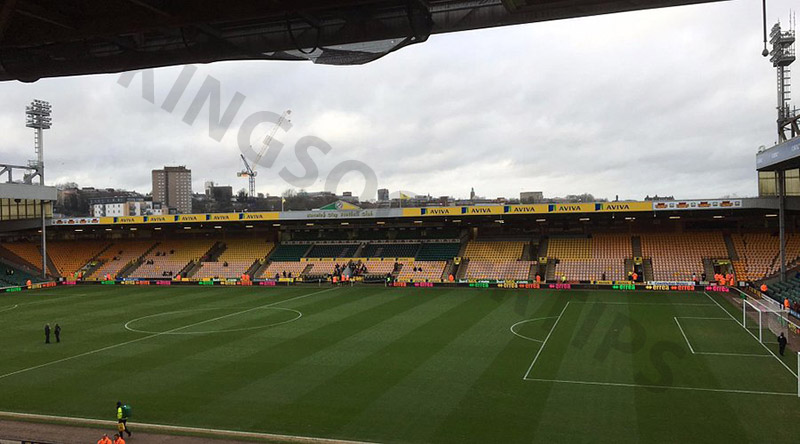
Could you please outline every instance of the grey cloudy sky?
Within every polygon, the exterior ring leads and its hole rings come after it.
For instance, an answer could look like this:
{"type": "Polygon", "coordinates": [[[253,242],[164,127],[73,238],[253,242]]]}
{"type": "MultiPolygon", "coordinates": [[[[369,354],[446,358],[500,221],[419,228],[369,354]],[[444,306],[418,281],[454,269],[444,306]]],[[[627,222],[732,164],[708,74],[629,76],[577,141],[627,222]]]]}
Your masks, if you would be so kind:
{"type": "MultiPolygon", "coordinates": [[[[761,54],[761,1],[738,1],[646,11],[435,36],[426,43],[409,47],[366,66],[331,67],[302,62],[227,62],[200,66],[173,114],[159,108],[181,69],[176,67],[155,70],[156,106],[142,99],[139,76],[128,89],[117,84],[119,74],[42,80],[33,84],[0,82],[0,160],[17,164],[33,157],[32,132],[24,127],[24,106],[35,97],[53,103],[55,125],[45,134],[47,183],[74,181],[82,186],[111,187],[151,192],[150,170],[166,165],[185,165],[193,171],[194,191],[200,191],[206,179],[244,189],[247,181],[234,176],[241,167],[235,133],[245,116],[257,111],[293,110],[291,131],[277,135],[285,145],[273,168],[259,172],[257,191],[277,195],[290,186],[276,175],[284,167],[300,176],[304,171],[294,154],[295,142],[303,136],[319,136],[333,147],[328,155],[311,150],[320,178],[306,190],[322,190],[330,169],[345,159],[361,159],[377,173],[379,187],[466,198],[472,186],[479,195],[514,197],[524,190],[541,190],[548,196],[589,192],[601,197],[638,199],[654,194],[690,198],[756,195],[755,153],[758,146],[775,143],[775,72],[761,54]],[[208,136],[207,107],[191,127],[181,120],[205,77],[212,76],[221,82],[223,109],[237,91],[247,98],[227,135],[219,143],[208,136]]],[[[769,0],[768,23],[786,22],[792,0],[769,0]]],[[[358,174],[347,174],[338,191],[351,190],[359,194],[364,181],[358,174]]],[[[267,123],[256,130],[253,137],[262,137],[271,129],[267,123]]]]}

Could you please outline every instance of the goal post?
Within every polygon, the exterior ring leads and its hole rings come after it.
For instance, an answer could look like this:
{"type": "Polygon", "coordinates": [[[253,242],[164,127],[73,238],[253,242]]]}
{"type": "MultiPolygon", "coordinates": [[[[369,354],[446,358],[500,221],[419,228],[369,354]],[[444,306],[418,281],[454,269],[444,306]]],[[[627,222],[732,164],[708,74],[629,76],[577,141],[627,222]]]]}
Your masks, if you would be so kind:
{"type": "Polygon", "coordinates": [[[741,323],[743,327],[755,337],[757,338],[760,343],[764,343],[763,330],[764,322],[763,315],[763,311],[753,303],[746,299],[742,299],[742,319],[741,323]]]}
{"type": "Polygon", "coordinates": [[[800,333],[800,326],[790,320],[786,311],[779,303],[769,298],[763,298],[761,299],[742,293],[742,325],[763,343],[777,343],[777,338],[782,332],[786,337],[791,337],[793,332],[795,337],[800,333]]]}

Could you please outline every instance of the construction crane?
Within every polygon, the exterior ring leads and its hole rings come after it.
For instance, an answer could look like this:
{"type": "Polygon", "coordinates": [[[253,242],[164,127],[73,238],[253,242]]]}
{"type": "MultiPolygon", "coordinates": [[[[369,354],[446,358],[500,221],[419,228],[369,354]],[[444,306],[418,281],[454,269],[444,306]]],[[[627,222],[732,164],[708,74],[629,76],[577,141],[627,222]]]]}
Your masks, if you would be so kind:
{"type": "Polygon", "coordinates": [[[237,173],[237,177],[248,177],[249,183],[249,193],[248,195],[252,198],[255,194],[255,179],[257,172],[252,169],[248,163],[244,155],[240,155],[245,167],[245,169],[237,173]]]}
{"type": "MultiPolygon", "coordinates": [[[[278,129],[282,126],[284,122],[291,122],[288,118],[291,114],[291,110],[286,110],[280,117],[277,123],[265,137],[262,142],[261,147],[256,157],[253,162],[253,166],[257,166],[266,153],[276,134],[278,129]]],[[[247,177],[249,182],[249,194],[250,198],[255,198],[255,178],[258,172],[254,170],[247,161],[244,155],[240,155],[244,165],[244,169],[237,173],[237,177],[247,177]]],[[[274,159],[270,159],[268,166],[270,167],[274,159]]]]}

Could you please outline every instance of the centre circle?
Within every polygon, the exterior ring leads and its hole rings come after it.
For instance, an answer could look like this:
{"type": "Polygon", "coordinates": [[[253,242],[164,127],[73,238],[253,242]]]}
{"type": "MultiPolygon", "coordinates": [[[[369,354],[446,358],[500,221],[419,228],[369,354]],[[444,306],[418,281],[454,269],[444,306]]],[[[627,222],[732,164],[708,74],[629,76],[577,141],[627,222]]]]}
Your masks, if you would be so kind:
{"type": "Polygon", "coordinates": [[[214,317],[203,319],[183,325],[170,326],[160,331],[144,328],[138,328],[134,326],[148,320],[152,321],[162,318],[184,314],[188,314],[207,311],[230,312],[233,308],[203,308],[180,310],[158,313],[137,318],[129,321],[124,325],[125,329],[133,332],[157,335],[190,335],[239,332],[270,328],[296,321],[302,317],[302,313],[297,310],[279,307],[265,307],[251,309],[239,312],[233,312],[214,317]],[[235,319],[244,315],[260,311],[284,312],[292,315],[282,320],[254,326],[239,328],[197,330],[186,331],[194,327],[229,319],[235,319]]]}

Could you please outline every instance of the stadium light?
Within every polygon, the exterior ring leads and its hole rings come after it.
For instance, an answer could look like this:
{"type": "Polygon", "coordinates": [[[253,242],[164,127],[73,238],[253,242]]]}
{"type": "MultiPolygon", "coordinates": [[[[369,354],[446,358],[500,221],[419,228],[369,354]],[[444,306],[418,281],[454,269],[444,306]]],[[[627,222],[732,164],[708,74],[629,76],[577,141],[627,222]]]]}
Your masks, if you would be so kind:
{"type": "Polygon", "coordinates": [[[135,227],[131,227],[130,230],[131,231],[136,231],[139,229],[135,227]]]}
{"type": "Polygon", "coordinates": [[[350,224],[348,223],[350,222],[341,222],[341,225],[345,226],[350,224]]]}
{"type": "Polygon", "coordinates": [[[722,219],[725,217],[722,215],[716,215],[712,217],[715,219],[722,219]]]}
{"type": "MultiPolygon", "coordinates": [[[[44,171],[43,150],[44,144],[43,131],[51,128],[52,122],[51,113],[52,109],[50,103],[46,101],[35,99],[26,108],[26,127],[34,129],[34,140],[36,160],[29,161],[28,165],[34,171],[25,175],[25,182],[30,183],[33,178],[38,176],[40,185],[44,187],[44,171]]],[[[40,200],[41,218],[41,244],[42,266],[42,278],[47,279],[47,253],[46,230],[46,219],[45,200],[40,200]]]]}
{"type": "Polygon", "coordinates": [[[779,215],[777,214],[772,213],[770,214],[765,214],[765,217],[769,218],[776,217],[779,215]]]}
{"type": "Polygon", "coordinates": [[[218,225],[213,227],[215,228],[213,229],[220,229],[223,227],[218,225]]]}
{"type": "Polygon", "coordinates": [[[306,226],[314,226],[314,223],[306,223],[306,226]]]}
{"type": "Polygon", "coordinates": [[[385,222],[383,221],[379,221],[375,223],[378,225],[385,225],[385,222]]]}
{"type": "Polygon", "coordinates": [[[253,225],[246,225],[245,228],[248,229],[252,229],[253,227],[253,225]]]}
{"type": "Polygon", "coordinates": [[[156,227],[153,229],[159,231],[163,228],[160,227],[156,227]]]}
{"type": "Polygon", "coordinates": [[[454,223],[460,223],[463,221],[460,219],[455,219],[451,221],[454,223]]]}
{"type": "Polygon", "coordinates": [[[582,222],[588,221],[591,219],[587,217],[583,217],[578,219],[580,220],[578,221],[584,221],[582,222]]]}
{"type": "Polygon", "coordinates": [[[536,222],[546,222],[546,219],[536,219],[536,222]]]}
{"type": "Polygon", "coordinates": [[[190,226],[186,226],[182,228],[185,230],[191,230],[191,227],[190,226]]]}
{"type": "Polygon", "coordinates": [[[274,222],[273,227],[279,227],[282,225],[279,223],[275,223],[274,222]]]}
{"type": "Polygon", "coordinates": [[[680,219],[680,216],[669,216],[669,219],[674,219],[672,220],[680,219]]]}
{"type": "Polygon", "coordinates": [[[414,223],[417,224],[421,224],[424,222],[420,220],[415,220],[414,223]]]}
{"type": "Polygon", "coordinates": [[[82,232],[85,230],[81,229],[76,229],[73,231],[78,232],[82,232]]]}
{"type": "Polygon", "coordinates": [[[105,231],[112,231],[112,229],[110,228],[106,228],[105,231]]]}

